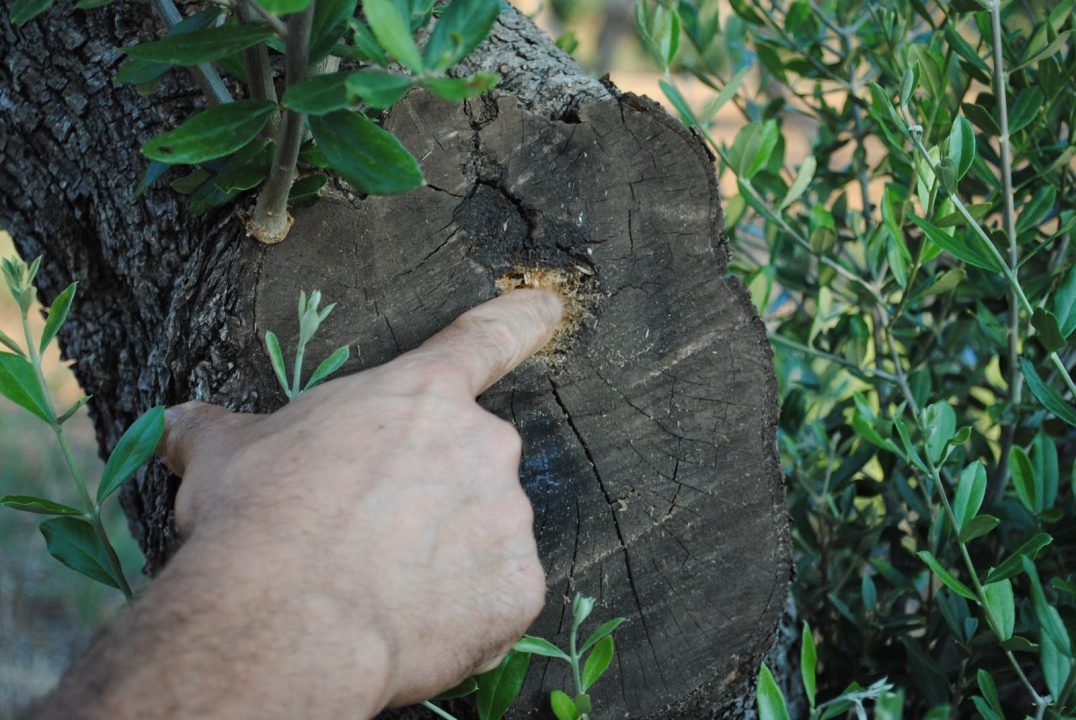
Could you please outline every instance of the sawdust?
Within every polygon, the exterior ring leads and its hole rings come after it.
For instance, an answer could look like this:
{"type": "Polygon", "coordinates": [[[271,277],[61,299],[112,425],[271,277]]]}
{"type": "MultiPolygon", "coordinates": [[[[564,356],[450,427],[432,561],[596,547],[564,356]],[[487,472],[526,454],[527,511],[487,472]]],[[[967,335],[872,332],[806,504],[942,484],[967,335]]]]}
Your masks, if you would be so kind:
{"type": "Polygon", "coordinates": [[[564,302],[565,314],[553,337],[535,356],[551,364],[559,364],[566,357],[571,341],[585,319],[592,316],[590,310],[599,295],[588,289],[594,271],[580,266],[549,268],[517,266],[495,280],[500,295],[519,288],[542,289],[557,292],[564,302]]]}

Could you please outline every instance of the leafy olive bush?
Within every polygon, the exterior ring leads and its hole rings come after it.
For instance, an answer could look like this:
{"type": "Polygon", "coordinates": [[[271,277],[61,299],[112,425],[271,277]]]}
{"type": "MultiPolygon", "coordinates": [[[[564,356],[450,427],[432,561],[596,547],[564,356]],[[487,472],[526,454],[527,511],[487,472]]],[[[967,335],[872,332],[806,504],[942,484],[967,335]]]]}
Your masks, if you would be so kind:
{"type": "MultiPolygon", "coordinates": [[[[885,677],[901,690],[875,692],[874,717],[1011,717],[1067,717],[1076,712],[1073,634],[1076,625],[1074,424],[1071,335],[1076,328],[1076,274],[1071,247],[1076,201],[1073,132],[1076,99],[1073,2],[954,0],[940,4],[909,0],[730,0],[733,13],[721,20],[713,0],[660,4],[641,0],[636,16],[643,41],[664,72],[662,90],[718,156],[719,174],[734,176],[737,193],[725,199],[728,226],[735,239],[734,269],[744,276],[770,330],[783,399],[778,442],[788,480],[796,559],[795,602],[813,628],[808,696],[813,717],[832,717],[833,707],[816,706],[815,695],[829,697],[885,677]],[[731,138],[713,132],[717,111],[731,103],[742,117],[742,128],[731,138]],[[678,87],[689,74],[714,89],[711,101],[694,108],[678,87]],[[801,137],[807,152],[790,159],[801,137]]],[[[784,701],[764,668],[759,698],[762,717],[783,717],[784,701]]],[[[835,711],[866,716],[862,698],[835,711]]]]}

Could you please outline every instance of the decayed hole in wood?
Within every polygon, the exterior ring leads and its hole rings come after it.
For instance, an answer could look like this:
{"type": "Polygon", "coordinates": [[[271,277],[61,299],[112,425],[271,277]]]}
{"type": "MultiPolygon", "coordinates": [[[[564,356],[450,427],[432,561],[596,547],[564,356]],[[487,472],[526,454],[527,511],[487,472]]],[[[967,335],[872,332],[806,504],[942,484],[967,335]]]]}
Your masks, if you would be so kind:
{"type": "Polygon", "coordinates": [[[537,267],[517,266],[494,280],[498,293],[503,294],[519,288],[541,289],[556,292],[561,296],[565,307],[564,319],[557,328],[552,339],[534,356],[554,366],[559,365],[567,355],[571,342],[586,317],[593,317],[592,310],[599,297],[595,287],[596,281],[593,270],[581,265],[567,267],[547,268],[537,267]]]}

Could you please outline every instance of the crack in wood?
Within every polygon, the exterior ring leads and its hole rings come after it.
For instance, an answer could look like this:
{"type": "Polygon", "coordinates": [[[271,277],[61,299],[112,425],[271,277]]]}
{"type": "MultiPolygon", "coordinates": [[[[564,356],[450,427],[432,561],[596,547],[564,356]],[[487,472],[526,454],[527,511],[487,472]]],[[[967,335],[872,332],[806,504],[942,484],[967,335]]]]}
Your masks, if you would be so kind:
{"type": "Polygon", "coordinates": [[[653,655],[658,673],[666,690],[668,689],[660,657],[652,641],[645,611],[636,586],[629,550],[621,528],[615,502],[606,488],[595,460],[588,445],[577,427],[561,397],[557,383],[551,376],[548,378],[556,403],[561,410],[568,425],[583,451],[608,506],[618,540],[623,551],[626,575],[648,645],[653,655]]]}

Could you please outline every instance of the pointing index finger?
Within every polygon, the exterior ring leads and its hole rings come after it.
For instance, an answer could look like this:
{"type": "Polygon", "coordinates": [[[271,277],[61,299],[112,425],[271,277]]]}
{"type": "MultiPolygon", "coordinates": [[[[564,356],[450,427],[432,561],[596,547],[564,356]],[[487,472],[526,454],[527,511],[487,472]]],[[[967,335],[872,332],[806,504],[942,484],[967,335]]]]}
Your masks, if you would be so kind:
{"type": "Polygon", "coordinates": [[[435,357],[447,367],[458,370],[469,394],[475,397],[494,384],[531,356],[549,341],[563,316],[563,303],[556,293],[544,290],[518,289],[497,297],[464,313],[446,328],[430,338],[409,355],[435,357]]]}

